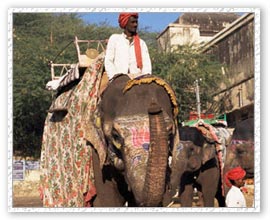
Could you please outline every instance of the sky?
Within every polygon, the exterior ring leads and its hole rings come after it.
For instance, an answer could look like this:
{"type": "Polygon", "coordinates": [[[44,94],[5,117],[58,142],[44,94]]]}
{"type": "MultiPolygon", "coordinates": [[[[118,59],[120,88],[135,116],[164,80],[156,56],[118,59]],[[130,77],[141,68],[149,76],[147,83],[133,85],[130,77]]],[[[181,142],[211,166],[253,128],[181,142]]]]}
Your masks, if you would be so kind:
{"type": "MultiPolygon", "coordinates": [[[[173,23],[181,14],[180,12],[172,13],[174,12],[142,12],[140,13],[139,14],[139,28],[143,28],[148,27],[150,32],[151,31],[156,32],[160,32],[164,30],[168,25],[169,23],[173,23]]],[[[81,13],[82,19],[87,23],[91,23],[98,24],[104,22],[105,22],[110,25],[116,27],[118,27],[118,17],[119,13],[117,12],[103,12],[99,13],[94,12],[90,13],[81,13]]]]}
{"type": "MultiPolygon", "coordinates": [[[[178,12],[173,12],[169,11],[165,12],[155,12],[157,11],[150,12],[143,11],[139,12],[139,28],[143,29],[146,28],[150,31],[157,32],[161,32],[171,23],[175,22],[175,21],[184,13],[180,11],[178,12]]],[[[104,11],[102,12],[91,12],[79,13],[81,17],[86,23],[93,24],[100,24],[104,22],[107,24],[115,27],[119,27],[118,24],[118,18],[119,12],[108,12],[104,11]]],[[[188,12],[187,8],[184,12],[188,12]]],[[[234,12],[232,11],[227,11],[230,12],[234,12]]],[[[238,14],[242,14],[244,13],[240,13],[238,14]]],[[[222,12],[226,12],[226,9],[225,11],[222,12]]]]}

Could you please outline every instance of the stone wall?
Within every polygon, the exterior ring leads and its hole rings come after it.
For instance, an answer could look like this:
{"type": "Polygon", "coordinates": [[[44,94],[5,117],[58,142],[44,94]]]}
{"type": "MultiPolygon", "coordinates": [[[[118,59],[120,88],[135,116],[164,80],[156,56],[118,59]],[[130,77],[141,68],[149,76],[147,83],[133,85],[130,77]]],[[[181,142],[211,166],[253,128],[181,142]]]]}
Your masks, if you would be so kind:
{"type": "MultiPolygon", "coordinates": [[[[245,112],[241,115],[239,115],[239,110],[246,108],[248,106],[253,106],[254,102],[254,78],[255,72],[254,67],[255,65],[254,60],[255,56],[254,49],[254,13],[247,13],[241,17],[230,26],[223,30],[204,46],[202,52],[205,53],[211,54],[218,58],[220,63],[223,65],[222,71],[227,79],[227,83],[220,86],[221,90],[214,94],[214,99],[220,103],[219,109],[228,114],[231,114],[230,118],[232,123],[239,120],[242,120],[250,116],[244,116],[245,112]],[[238,115],[234,114],[235,111],[238,115]]],[[[251,107],[247,115],[252,116],[254,109],[251,107]]]]}

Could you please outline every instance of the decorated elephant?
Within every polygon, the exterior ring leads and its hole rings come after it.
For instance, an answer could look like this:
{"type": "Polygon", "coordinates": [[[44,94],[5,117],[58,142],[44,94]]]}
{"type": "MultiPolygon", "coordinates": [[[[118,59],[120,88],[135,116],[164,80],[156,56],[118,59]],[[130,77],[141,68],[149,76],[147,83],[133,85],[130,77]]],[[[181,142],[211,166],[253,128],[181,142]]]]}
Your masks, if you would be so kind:
{"type": "Polygon", "coordinates": [[[192,206],[193,196],[194,192],[198,193],[200,201],[200,206],[213,207],[215,198],[216,198],[220,207],[225,207],[225,202],[222,185],[222,179],[224,162],[226,147],[230,141],[231,135],[227,128],[218,126],[214,126],[207,124],[202,121],[200,121],[192,127],[179,127],[180,139],[180,145],[173,149],[170,180],[170,196],[176,199],[180,197],[181,206],[186,207],[192,206]]]}
{"type": "Polygon", "coordinates": [[[78,80],[64,87],[59,90],[55,101],[51,106],[45,122],[42,144],[41,161],[41,173],[40,190],[44,207],[79,207],[92,206],[101,207],[138,206],[162,206],[165,189],[169,180],[169,172],[168,157],[175,145],[179,145],[179,136],[176,118],[178,111],[175,95],[170,86],[163,79],[150,75],[135,78],[124,75],[115,76],[101,95],[100,88],[104,74],[103,62],[104,56],[99,56],[92,65],[81,74],[78,80]]]}
{"type": "Polygon", "coordinates": [[[202,195],[202,202],[201,206],[212,207],[214,206],[214,200],[219,187],[220,179],[220,170],[218,161],[216,153],[215,143],[211,143],[205,140],[205,138],[202,134],[197,128],[193,127],[179,127],[181,143],[178,147],[173,154],[172,162],[171,185],[172,194],[176,193],[178,192],[180,199],[181,207],[191,207],[193,200],[193,194],[195,187],[202,195]]]}
{"type": "MultiPolygon", "coordinates": [[[[224,171],[225,174],[229,169],[239,166],[241,166],[246,172],[246,178],[253,178],[254,176],[254,119],[252,118],[248,118],[250,119],[247,119],[237,123],[233,132],[232,138],[231,142],[227,148],[226,158],[225,162],[224,171]]],[[[228,187],[224,183],[225,194],[229,191],[228,187]]],[[[224,181],[225,183],[225,178],[224,181]]]]}
{"type": "Polygon", "coordinates": [[[106,200],[107,195],[103,193],[105,185],[115,183],[114,188],[116,192],[124,188],[128,190],[124,193],[120,192],[123,201],[128,201],[128,205],[143,206],[161,206],[166,186],[168,182],[168,158],[173,146],[179,142],[179,138],[177,129],[176,114],[177,109],[173,92],[167,84],[159,78],[150,75],[130,80],[128,75],[119,75],[112,81],[102,94],[100,105],[100,112],[102,129],[106,141],[108,156],[110,163],[109,167],[115,170],[115,176],[107,173],[102,169],[102,183],[96,184],[97,198],[101,203],[106,200]],[[110,179],[114,180],[111,183],[110,179]]]}

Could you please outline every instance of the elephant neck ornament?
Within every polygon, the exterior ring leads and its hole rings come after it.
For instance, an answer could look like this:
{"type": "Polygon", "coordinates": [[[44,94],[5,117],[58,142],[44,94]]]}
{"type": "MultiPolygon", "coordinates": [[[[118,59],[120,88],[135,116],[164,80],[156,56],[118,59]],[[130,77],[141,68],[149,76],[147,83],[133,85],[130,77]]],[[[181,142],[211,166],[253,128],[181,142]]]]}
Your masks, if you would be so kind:
{"type": "Polygon", "coordinates": [[[161,206],[166,184],[168,182],[167,175],[169,151],[179,142],[179,138],[176,117],[178,111],[175,96],[168,84],[159,78],[151,76],[146,76],[139,78],[130,80],[127,75],[120,75],[111,82],[103,93],[100,103],[100,109],[103,132],[108,146],[108,155],[113,164],[123,175],[127,184],[135,198],[135,202],[137,206],[161,206]]]}

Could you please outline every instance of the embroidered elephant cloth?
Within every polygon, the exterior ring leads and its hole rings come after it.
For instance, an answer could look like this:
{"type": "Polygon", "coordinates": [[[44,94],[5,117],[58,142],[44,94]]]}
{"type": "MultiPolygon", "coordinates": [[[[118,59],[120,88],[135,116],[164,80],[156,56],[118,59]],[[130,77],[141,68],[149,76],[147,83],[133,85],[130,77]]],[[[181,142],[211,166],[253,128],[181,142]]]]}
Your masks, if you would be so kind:
{"type": "Polygon", "coordinates": [[[96,108],[98,100],[98,93],[100,82],[103,72],[103,68],[104,54],[100,54],[90,67],[87,68],[78,84],[58,95],[55,101],[59,105],[64,104],[67,112],[49,112],[45,121],[42,144],[41,159],[40,193],[44,207],[79,207],[90,206],[90,199],[97,193],[94,185],[94,178],[92,162],[92,154],[91,145],[95,147],[98,151],[101,163],[105,161],[105,144],[104,139],[96,125],[97,112],[96,108]]]}

